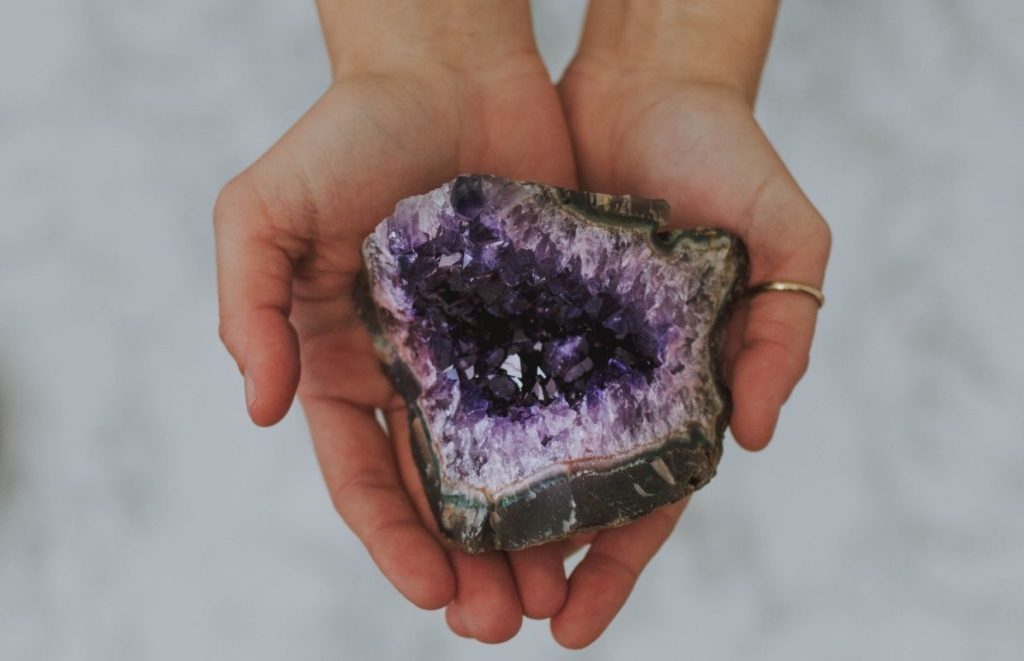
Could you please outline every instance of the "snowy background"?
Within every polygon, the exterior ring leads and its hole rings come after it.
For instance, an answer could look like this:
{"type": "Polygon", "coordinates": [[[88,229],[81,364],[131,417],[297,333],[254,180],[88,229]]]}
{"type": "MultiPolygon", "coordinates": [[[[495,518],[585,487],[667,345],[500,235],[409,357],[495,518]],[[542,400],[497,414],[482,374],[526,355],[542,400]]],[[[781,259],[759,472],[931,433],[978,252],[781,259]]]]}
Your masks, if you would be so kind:
{"type": "MultiPolygon", "coordinates": [[[[275,0],[153,1],[13,0],[0,8],[0,659],[166,659],[569,658],[549,638],[546,624],[529,621],[513,642],[487,649],[448,633],[441,612],[418,612],[392,589],[334,513],[326,497],[298,407],[276,428],[258,431],[245,418],[241,379],[217,339],[211,208],[220,185],[270,145],[322,91],[329,77],[312,4],[275,0]]],[[[694,500],[678,530],[644,575],[622,615],[584,658],[623,659],[656,654],[714,659],[1019,659],[1024,649],[1024,267],[1024,2],[1004,1],[822,2],[792,0],[784,6],[760,97],[759,116],[787,162],[834,228],[835,245],[811,371],[786,409],[773,446],[756,456],[729,445],[718,478],[694,500]]],[[[557,76],[576,44],[582,1],[536,3],[536,26],[545,56],[557,76]]]]}

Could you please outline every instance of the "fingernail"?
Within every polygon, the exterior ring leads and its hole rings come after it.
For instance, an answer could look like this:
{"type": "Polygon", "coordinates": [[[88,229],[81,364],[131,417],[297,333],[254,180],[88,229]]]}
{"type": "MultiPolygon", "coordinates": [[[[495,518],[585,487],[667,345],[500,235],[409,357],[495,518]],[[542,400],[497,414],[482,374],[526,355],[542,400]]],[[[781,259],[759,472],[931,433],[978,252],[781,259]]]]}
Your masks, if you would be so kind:
{"type": "Polygon", "coordinates": [[[252,408],[257,398],[255,387],[251,377],[247,372],[244,374],[245,396],[248,408],[252,408]]]}

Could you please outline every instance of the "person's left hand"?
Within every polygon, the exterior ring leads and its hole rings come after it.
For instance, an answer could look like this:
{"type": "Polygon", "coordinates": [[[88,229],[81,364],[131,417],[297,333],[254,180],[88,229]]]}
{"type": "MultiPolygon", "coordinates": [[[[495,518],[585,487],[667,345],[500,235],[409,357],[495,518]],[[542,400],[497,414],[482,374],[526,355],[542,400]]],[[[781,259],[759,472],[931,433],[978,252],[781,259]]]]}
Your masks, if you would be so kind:
{"type": "MultiPolygon", "coordinates": [[[[668,199],[674,226],[711,225],[729,230],[743,238],[751,257],[752,281],[795,280],[821,287],[831,242],[829,228],[795,182],[754,119],[750,100],[741,90],[681,80],[670,71],[648,71],[607,60],[594,61],[578,56],[559,85],[575,147],[577,168],[583,188],[611,193],[632,193],[668,199]]],[[[732,389],[734,409],[729,425],[738,443],[750,450],[762,449],[771,439],[781,408],[806,369],[818,305],[806,295],[765,294],[744,302],[729,324],[726,348],[726,378],[732,389]]],[[[589,553],[573,573],[566,605],[553,620],[553,633],[564,646],[584,646],[599,636],[626,599],[637,574],[671,532],[682,511],[681,504],[664,508],[632,526],[597,533],[589,553]]]]}

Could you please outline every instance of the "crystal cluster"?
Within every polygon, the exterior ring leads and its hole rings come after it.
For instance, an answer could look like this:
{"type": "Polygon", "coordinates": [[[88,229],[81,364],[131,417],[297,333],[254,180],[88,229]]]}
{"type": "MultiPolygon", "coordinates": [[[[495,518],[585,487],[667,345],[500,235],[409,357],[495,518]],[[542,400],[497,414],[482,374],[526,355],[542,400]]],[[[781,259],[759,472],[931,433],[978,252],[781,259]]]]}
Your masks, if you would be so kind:
{"type": "Polygon", "coordinates": [[[415,457],[442,530],[467,549],[518,548],[591,528],[619,524],[685,495],[712,477],[719,454],[729,400],[716,372],[718,335],[729,303],[744,284],[746,263],[741,243],[723,232],[657,233],[668,208],[641,198],[600,196],[478,175],[461,177],[428,194],[404,200],[364,243],[365,277],[362,308],[386,367],[410,406],[415,457]]]}
{"type": "Polygon", "coordinates": [[[458,379],[461,411],[514,418],[563,399],[573,406],[589,393],[599,393],[609,382],[650,377],[651,370],[660,364],[654,331],[645,324],[644,311],[583,279],[580,255],[571,256],[564,265],[552,240],[543,238],[533,250],[516,247],[504,235],[496,219],[479,217],[480,206],[474,203],[480,189],[468,187],[479,180],[462,179],[453,196],[454,222],[415,247],[406,230],[398,226],[388,231],[388,250],[397,258],[399,279],[408,287],[413,306],[412,332],[427,344],[432,362],[449,379],[458,379]]]}

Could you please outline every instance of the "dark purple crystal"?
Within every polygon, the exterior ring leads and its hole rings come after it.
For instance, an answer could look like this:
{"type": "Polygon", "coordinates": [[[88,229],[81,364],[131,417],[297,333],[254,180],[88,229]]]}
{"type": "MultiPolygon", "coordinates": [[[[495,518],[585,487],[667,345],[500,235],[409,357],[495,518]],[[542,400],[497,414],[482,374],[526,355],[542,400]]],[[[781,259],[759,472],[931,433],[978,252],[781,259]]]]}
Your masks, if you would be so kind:
{"type": "MultiPolygon", "coordinates": [[[[548,254],[538,263],[532,250],[521,249],[469,215],[480,212],[480,187],[465,183],[473,178],[459,178],[452,187],[451,204],[456,213],[450,226],[442,225],[418,247],[402,241],[389,241],[388,249],[397,260],[399,278],[411,295],[413,314],[411,332],[427,344],[433,364],[442,371],[458,361],[460,386],[480,391],[487,402],[487,413],[502,416],[517,408],[544,407],[563,399],[575,405],[587,391],[632,374],[649,381],[653,369],[661,365],[654,331],[644,323],[644,311],[615,292],[602,291],[600,282],[584,280],[578,256],[561,265],[556,254],[548,254]]],[[[406,236],[398,229],[391,234],[406,236]]]]}

